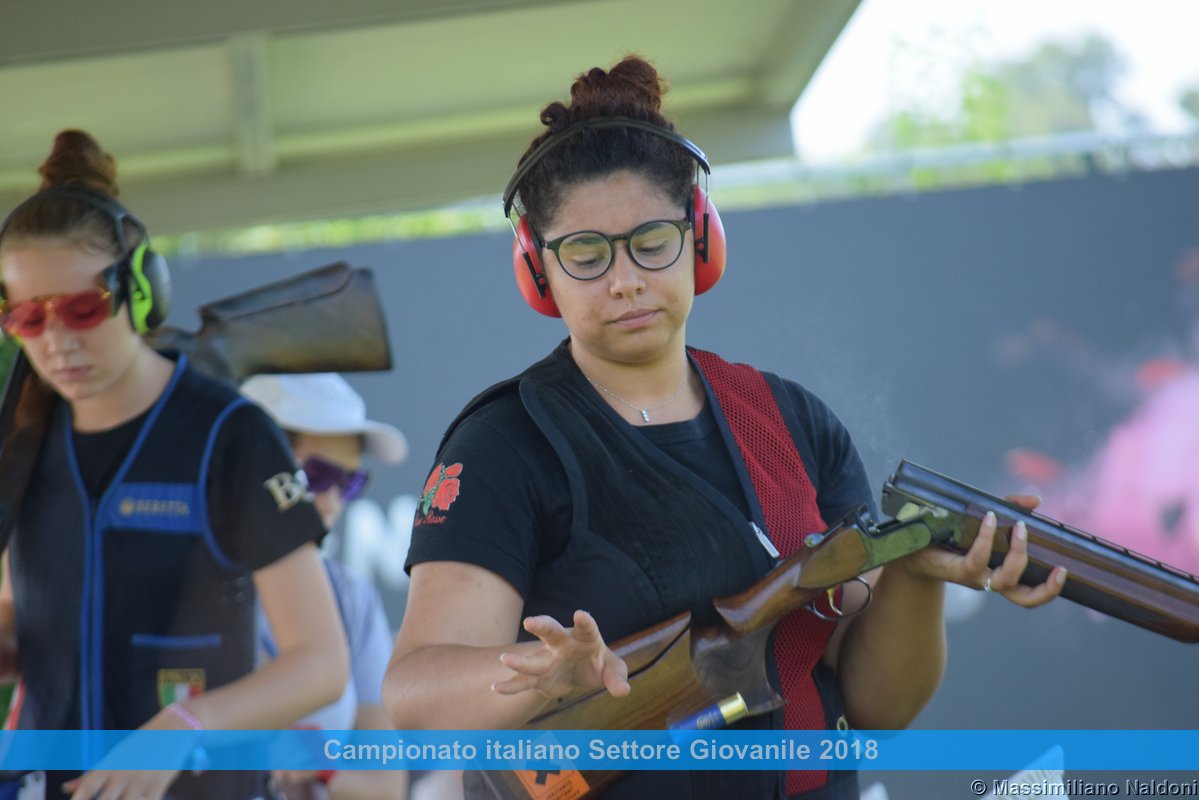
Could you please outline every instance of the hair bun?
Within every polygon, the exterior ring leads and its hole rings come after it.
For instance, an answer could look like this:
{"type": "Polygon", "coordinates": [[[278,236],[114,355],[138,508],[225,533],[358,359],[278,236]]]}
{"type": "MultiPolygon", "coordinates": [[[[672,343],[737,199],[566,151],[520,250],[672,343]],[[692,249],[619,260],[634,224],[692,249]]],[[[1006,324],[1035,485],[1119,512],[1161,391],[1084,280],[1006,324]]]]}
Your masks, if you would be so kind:
{"type": "Polygon", "coordinates": [[[571,88],[571,115],[574,121],[607,116],[627,116],[660,124],[665,122],[660,113],[662,98],[666,90],[664,83],[653,66],[639,56],[628,56],[607,71],[596,67],[579,76],[571,88]]]}
{"type": "Polygon", "coordinates": [[[673,133],[676,127],[660,113],[666,85],[650,62],[631,54],[607,70],[595,67],[577,76],[571,87],[569,105],[554,100],[543,108],[540,117],[545,128],[531,143],[518,162],[519,166],[504,193],[505,212],[515,207],[534,233],[551,225],[566,190],[574,184],[625,170],[640,175],[682,209],[692,203],[697,167],[694,153],[674,139],[663,136],[654,128],[673,133]],[[626,124],[606,125],[587,124],[602,118],[626,118],[650,126],[650,131],[626,124]]]}
{"type": "Polygon", "coordinates": [[[570,125],[572,121],[571,111],[563,103],[555,101],[546,106],[542,111],[540,117],[541,122],[548,128],[551,135],[559,133],[570,125]]]}
{"type": "Polygon", "coordinates": [[[112,197],[119,195],[116,180],[116,163],[113,157],[102,149],[98,142],[89,134],[80,130],[64,130],[57,135],[51,152],[38,170],[42,178],[40,189],[70,185],[82,185],[112,197]]]}

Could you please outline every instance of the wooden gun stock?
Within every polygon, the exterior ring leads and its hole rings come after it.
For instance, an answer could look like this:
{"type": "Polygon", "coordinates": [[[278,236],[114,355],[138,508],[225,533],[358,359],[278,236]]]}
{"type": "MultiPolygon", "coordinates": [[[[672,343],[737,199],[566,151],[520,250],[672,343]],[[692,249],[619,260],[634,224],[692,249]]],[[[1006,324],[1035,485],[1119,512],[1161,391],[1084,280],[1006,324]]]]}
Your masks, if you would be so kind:
{"type": "MultiPolygon", "coordinates": [[[[147,335],[147,340],[155,349],[183,351],[199,371],[237,383],[254,374],[276,373],[377,371],[391,369],[391,359],[383,313],[370,271],[339,262],[200,307],[201,328],[193,333],[165,326],[147,335]]],[[[57,396],[34,374],[23,352],[18,352],[11,363],[0,408],[0,553],[6,548],[19,505],[35,465],[45,430],[57,396]]]]}
{"type": "Polygon", "coordinates": [[[1065,566],[1069,574],[1061,595],[1087,607],[1185,643],[1199,642],[1199,578],[984,492],[905,460],[884,486],[882,508],[889,515],[901,519],[919,516],[933,520],[941,544],[958,552],[965,552],[973,541],[985,511],[994,510],[999,524],[990,565],[997,567],[1008,550],[1012,525],[1022,520],[1027,528],[1029,564],[1020,582],[1034,586],[1044,581],[1054,566],[1065,566]]]}
{"type": "Polygon", "coordinates": [[[196,368],[206,373],[238,384],[253,374],[378,371],[391,369],[391,359],[383,314],[371,271],[340,262],[199,307],[201,326],[195,334],[166,326],[147,335],[148,342],[158,350],[177,350],[186,353],[196,368]]]}
{"type": "MultiPolygon", "coordinates": [[[[687,612],[611,645],[627,664],[631,693],[619,699],[600,689],[566,698],[560,705],[529,721],[524,727],[535,730],[662,730],[739,692],[752,716],[780,708],[785,702],[769,682],[767,644],[775,625],[786,615],[807,606],[827,591],[889,561],[931,545],[932,533],[921,520],[874,525],[863,507],[813,540],[741,594],[712,601],[720,622],[703,626],[694,625],[687,612]]],[[[483,773],[492,791],[505,800],[532,800],[549,795],[546,782],[571,785],[570,798],[590,797],[620,776],[620,771],[564,771],[551,776],[531,771],[499,771],[483,773]]]]}

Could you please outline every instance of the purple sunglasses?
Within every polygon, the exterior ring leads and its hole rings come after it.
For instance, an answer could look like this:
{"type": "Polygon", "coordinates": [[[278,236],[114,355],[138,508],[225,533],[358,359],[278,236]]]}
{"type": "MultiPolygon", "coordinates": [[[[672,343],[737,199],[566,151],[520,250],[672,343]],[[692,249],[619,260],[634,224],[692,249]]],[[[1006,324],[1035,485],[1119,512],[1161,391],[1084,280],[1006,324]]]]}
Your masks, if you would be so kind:
{"type": "Polygon", "coordinates": [[[303,460],[302,467],[308,479],[309,486],[313,492],[320,493],[327,491],[335,486],[339,488],[343,501],[350,501],[359,496],[365,487],[369,477],[369,471],[364,469],[349,471],[334,463],[314,455],[303,460]]]}

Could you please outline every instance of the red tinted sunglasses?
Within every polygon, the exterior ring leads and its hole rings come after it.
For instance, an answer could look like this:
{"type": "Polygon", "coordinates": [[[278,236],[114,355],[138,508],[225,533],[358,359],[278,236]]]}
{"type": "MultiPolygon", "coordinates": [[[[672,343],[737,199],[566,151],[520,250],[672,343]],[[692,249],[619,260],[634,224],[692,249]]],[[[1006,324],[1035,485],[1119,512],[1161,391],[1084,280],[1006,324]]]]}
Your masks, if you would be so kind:
{"type": "Polygon", "coordinates": [[[44,295],[14,304],[5,301],[0,304],[0,324],[6,333],[22,338],[31,338],[43,334],[51,312],[60,319],[65,327],[71,330],[86,330],[97,326],[113,315],[112,290],[97,287],[80,292],[44,295]]]}
{"type": "Polygon", "coordinates": [[[334,463],[314,455],[305,459],[302,465],[312,491],[320,493],[337,486],[340,490],[343,500],[350,501],[359,496],[365,487],[369,477],[369,471],[364,469],[349,471],[334,463]]]}

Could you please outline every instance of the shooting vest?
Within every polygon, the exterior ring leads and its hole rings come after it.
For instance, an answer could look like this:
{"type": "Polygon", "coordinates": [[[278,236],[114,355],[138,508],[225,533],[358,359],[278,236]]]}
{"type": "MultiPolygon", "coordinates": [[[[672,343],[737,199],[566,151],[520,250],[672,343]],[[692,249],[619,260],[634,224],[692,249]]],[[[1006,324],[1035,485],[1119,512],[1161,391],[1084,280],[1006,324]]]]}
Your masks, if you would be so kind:
{"type": "Polygon", "coordinates": [[[112,482],[98,500],[88,496],[76,462],[69,405],[58,402],[12,539],[11,566],[18,624],[18,644],[26,691],[18,727],[29,729],[132,729],[141,726],[164,706],[244,676],[254,669],[254,591],[250,574],[219,551],[208,522],[206,477],[216,435],[229,413],[244,401],[230,388],[196,374],[181,356],[167,387],[149,413],[112,482]]]}
{"type": "MultiPolygon", "coordinates": [[[[581,544],[597,537],[634,561],[640,571],[617,590],[636,599],[645,613],[626,630],[605,629],[601,608],[589,607],[610,642],[667,619],[694,603],[676,588],[688,586],[687,559],[650,559],[645,543],[664,536],[673,537],[679,547],[689,546],[681,532],[702,531],[733,543],[751,538],[749,520],[729,514],[729,505],[678,473],[681,467],[648,445],[644,438],[600,404],[564,347],[492,392],[516,382],[525,407],[561,459],[572,491],[573,540],[558,562],[587,563],[592,569],[618,568],[617,559],[600,546],[581,544]]],[[[779,402],[789,402],[786,390],[775,377],[775,392],[763,374],[748,365],[730,364],[712,353],[688,350],[706,382],[705,388],[750,506],[755,524],[766,532],[784,558],[802,546],[804,535],[825,530],[814,488],[780,410],[779,402]]],[[[800,609],[783,620],[776,629],[775,655],[786,703],[784,714],[785,729],[824,729],[832,727],[813,674],[835,625],[800,609]]],[[[569,596],[570,567],[557,563],[541,571],[539,579],[562,584],[542,594],[534,584],[524,613],[547,614],[569,620],[574,606],[543,604],[542,595],[569,596]]],[[[822,770],[788,773],[787,793],[794,794],[824,787],[829,776],[822,770]]],[[[489,391],[467,407],[462,418],[491,395],[489,391]]],[[[626,576],[628,568],[611,574],[626,576]]]]}
{"type": "MultiPolygon", "coordinates": [[[[779,405],[787,395],[780,385],[777,397],[761,372],[745,364],[732,364],[711,353],[695,350],[691,353],[717,399],[753,485],[769,536],[784,559],[802,548],[806,534],[827,529],[818,506],[816,491],[782,416],[779,405]]],[[[785,698],[784,719],[787,731],[830,728],[813,674],[836,624],[798,609],[779,622],[774,641],[775,658],[785,698]]],[[[819,770],[787,772],[787,794],[797,794],[817,789],[827,784],[827,773],[819,770]]]]}

